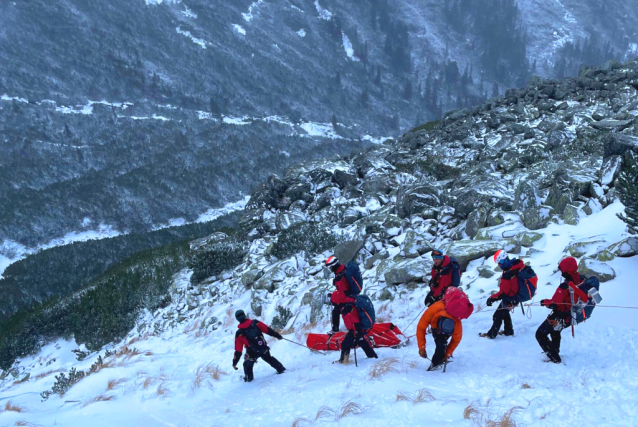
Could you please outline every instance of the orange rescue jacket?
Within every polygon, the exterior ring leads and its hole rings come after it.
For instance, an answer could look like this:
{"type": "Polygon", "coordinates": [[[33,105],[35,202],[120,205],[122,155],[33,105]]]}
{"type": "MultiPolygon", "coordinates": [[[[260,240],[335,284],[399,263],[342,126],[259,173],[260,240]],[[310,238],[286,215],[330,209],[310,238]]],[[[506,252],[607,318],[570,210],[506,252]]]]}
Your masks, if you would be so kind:
{"type": "Polygon", "coordinates": [[[450,357],[459,344],[462,338],[462,325],[461,321],[448,314],[446,310],[444,301],[440,301],[431,305],[422,316],[417,327],[417,333],[418,349],[425,349],[426,345],[426,331],[428,326],[431,326],[433,330],[438,328],[438,322],[441,317],[446,317],[452,319],[455,323],[454,331],[450,342],[447,347],[446,353],[446,357],[450,357]]]}

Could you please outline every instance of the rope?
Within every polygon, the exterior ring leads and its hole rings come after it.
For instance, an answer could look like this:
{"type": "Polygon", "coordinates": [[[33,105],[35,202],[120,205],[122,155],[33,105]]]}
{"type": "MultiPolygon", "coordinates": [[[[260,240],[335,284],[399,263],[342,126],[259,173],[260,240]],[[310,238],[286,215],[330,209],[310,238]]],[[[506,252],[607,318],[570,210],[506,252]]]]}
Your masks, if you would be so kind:
{"type": "Polygon", "coordinates": [[[302,347],[309,349],[311,351],[315,351],[324,354],[322,351],[311,348],[306,345],[293,341],[284,337],[282,337],[282,339],[289,342],[302,347]]]}

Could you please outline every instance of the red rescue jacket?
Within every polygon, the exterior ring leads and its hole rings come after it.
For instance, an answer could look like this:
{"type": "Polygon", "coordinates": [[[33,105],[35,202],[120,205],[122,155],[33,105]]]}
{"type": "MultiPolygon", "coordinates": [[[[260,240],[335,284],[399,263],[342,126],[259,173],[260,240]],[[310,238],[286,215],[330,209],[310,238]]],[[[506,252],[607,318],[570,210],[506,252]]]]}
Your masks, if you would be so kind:
{"type": "Polygon", "coordinates": [[[331,294],[331,303],[338,305],[342,305],[342,309],[341,312],[345,327],[350,330],[355,330],[355,324],[359,323],[360,321],[358,313],[354,305],[355,299],[351,297],[347,296],[347,294],[350,290],[349,284],[344,274],[345,266],[341,265],[335,273],[335,278],[333,282],[337,289],[331,294]]]}
{"type": "Polygon", "coordinates": [[[495,299],[502,296],[510,297],[514,297],[518,292],[519,288],[518,277],[518,273],[525,267],[525,263],[519,259],[512,266],[509,270],[503,272],[499,285],[499,291],[491,297],[495,299]]]}
{"type": "MultiPolygon", "coordinates": [[[[248,340],[245,336],[238,331],[236,335],[235,342],[235,351],[241,353],[243,352],[244,347],[250,348],[250,344],[248,340]]],[[[265,324],[261,322],[257,322],[257,327],[262,333],[270,335],[269,331],[270,331],[269,327],[265,324]]],[[[251,325],[252,319],[247,319],[238,325],[239,330],[243,329],[247,329],[251,325]]]]}
{"type": "Polygon", "coordinates": [[[430,286],[433,296],[437,297],[443,293],[452,283],[452,268],[449,268],[451,262],[450,257],[445,255],[443,261],[439,267],[433,266],[431,271],[431,275],[432,281],[430,286]],[[440,271],[445,269],[446,273],[439,275],[440,271]]]}

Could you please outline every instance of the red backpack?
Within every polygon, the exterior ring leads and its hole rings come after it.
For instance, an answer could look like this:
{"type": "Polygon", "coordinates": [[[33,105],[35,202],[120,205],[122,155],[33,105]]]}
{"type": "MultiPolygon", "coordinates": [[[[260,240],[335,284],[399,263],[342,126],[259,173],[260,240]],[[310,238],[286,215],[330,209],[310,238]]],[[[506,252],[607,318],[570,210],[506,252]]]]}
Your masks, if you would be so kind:
{"type": "Polygon", "coordinates": [[[468,297],[462,289],[450,286],[447,289],[443,297],[443,299],[447,313],[456,318],[461,320],[466,319],[472,314],[474,308],[468,297]]]}

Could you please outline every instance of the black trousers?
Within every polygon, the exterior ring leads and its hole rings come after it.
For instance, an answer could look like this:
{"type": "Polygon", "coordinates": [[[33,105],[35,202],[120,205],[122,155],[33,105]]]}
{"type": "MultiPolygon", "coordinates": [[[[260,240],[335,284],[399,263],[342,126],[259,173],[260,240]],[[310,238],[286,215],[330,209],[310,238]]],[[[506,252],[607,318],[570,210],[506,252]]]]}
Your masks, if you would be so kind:
{"type": "Polygon", "coordinates": [[[561,333],[564,328],[570,324],[570,315],[558,312],[552,312],[544,322],[538,328],[535,335],[540,346],[550,359],[560,360],[559,352],[560,354],[561,333]]]}
{"type": "Polygon", "coordinates": [[[245,375],[248,380],[254,380],[253,369],[254,365],[260,357],[267,363],[272,367],[279,373],[283,372],[286,368],[280,362],[267,351],[264,354],[250,353],[247,351],[245,359],[243,363],[243,367],[245,375]]]}
{"type": "Polygon", "coordinates": [[[450,338],[450,335],[441,333],[433,328],[432,333],[436,347],[434,355],[432,357],[432,365],[435,366],[440,365],[444,361],[449,338],[450,338]]]}
{"type": "Polygon", "coordinates": [[[333,307],[331,315],[331,322],[332,332],[336,332],[335,333],[339,331],[340,320],[341,314],[341,305],[337,304],[333,304],[333,307]]]}
{"type": "Polygon", "coordinates": [[[509,307],[505,302],[501,300],[497,310],[493,313],[493,324],[487,334],[491,338],[495,338],[498,334],[502,325],[504,324],[504,335],[512,335],[514,334],[512,321],[510,313],[509,308],[516,307],[519,303],[508,303],[509,307]]]}
{"type": "Polygon", "coordinates": [[[352,347],[357,346],[363,349],[364,352],[368,358],[376,358],[377,354],[366,339],[364,338],[364,334],[360,331],[356,332],[353,330],[349,330],[341,344],[342,348],[341,352],[341,356],[342,360],[345,355],[349,355],[352,347]]]}

